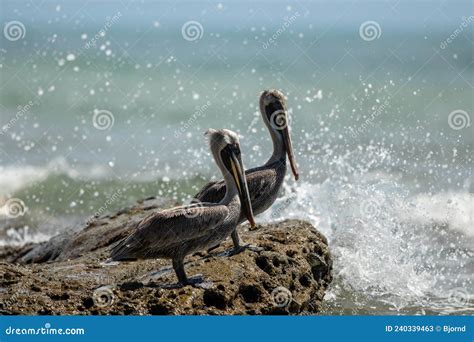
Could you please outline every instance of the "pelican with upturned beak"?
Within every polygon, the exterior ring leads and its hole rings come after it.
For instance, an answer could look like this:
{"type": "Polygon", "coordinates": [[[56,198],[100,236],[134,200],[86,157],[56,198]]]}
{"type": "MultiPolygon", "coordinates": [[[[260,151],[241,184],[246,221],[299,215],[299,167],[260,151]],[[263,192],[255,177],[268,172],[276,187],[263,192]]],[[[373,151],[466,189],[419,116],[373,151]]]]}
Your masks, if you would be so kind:
{"type": "Polygon", "coordinates": [[[242,212],[253,227],[255,224],[241,156],[239,139],[236,133],[226,129],[218,130],[210,129],[205,133],[209,139],[211,152],[223,175],[226,188],[222,198],[218,202],[193,204],[153,213],[140,222],[135,232],[121,242],[112,249],[111,258],[117,261],[143,259],[166,258],[172,259],[172,263],[179,282],[183,285],[194,284],[187,278],[184,268],[184,258],[188,255],[212,247],[226,239],[238,223],[242,212]]]}
{"type": "MultiPolygon", "coordinates": [[[[267,210],[274,202],[278,196],[279,191],[283,183],[287,168],[286,159],[288,157],[295,180],[299,179],[298,169],[295,160],[289,128],[289,117],[285,97],[282,92],[275,90],[265,90],[260,97],[260,110],[263,120],[269,131],[273,142],[273,153],[269,160],[262,166],[245,171],[251,201],[254,215],[257,215],[267,210]]],[[[223,180],[207,183],[199,193],[193,197],[202,202],[208,202],[217,203],[223,198],[226,192],[226,182],[223,180]]],[[[231,235],[234,245],[233,254],[240,252],[248,246],[240,246],[240,241],[236,226],[231,235]]],[[[243,210],[237,223],[239,224],[245,221],[246,214],[243,210]]]]}

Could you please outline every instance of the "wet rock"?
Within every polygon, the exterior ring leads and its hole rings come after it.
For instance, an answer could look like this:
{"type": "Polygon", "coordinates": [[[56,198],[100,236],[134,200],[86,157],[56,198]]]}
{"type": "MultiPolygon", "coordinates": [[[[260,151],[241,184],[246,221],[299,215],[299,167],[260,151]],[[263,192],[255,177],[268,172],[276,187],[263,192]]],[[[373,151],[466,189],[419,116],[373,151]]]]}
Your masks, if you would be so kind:
{"type": "Polygon", "coordinates": [[[91,218],[84,223],[82,227],[76,228],[72,232],[67,229],[62,233],[43,243],[37,244],[30,244],[19,249],[14,250],[10,248],[6,251],[0,253],[0,259],[4,259],[11,262],[26,263],[41,263],[55,261],[61,261],[78,257],[89,252],[106,247],[127,236],[142,219],[153,211],[168,208],[177,205],[177,203],[168,199],[150,197],[129,208],[123,209],[114,214],[91,218]]]}
{"type": "Polygon", "coordinates": [[[273,224],[260,225],[249,232],[248,225],[240,226],[242,241],[262,248],[258,251],[250,250],[229,257],[226,251],[233,247],[230,239],[208,255],[205,251],[186,258],[186,270],[188,275],[204,278],[197,287],[178,287],[176,278],[168,260],[150,260],[106,264],[111,246],[130,233],[141,219],[152,211],[175,205],[170,201],[152,198],[143,201],[133,207],[91,221],[78,232],[61,234],[45,243],[27,246],[0,253],[0,314],[64,314],[187,315],[206,314],[217,315],[240,314],[256,315],[265,314],[318,314],[326,290],[332,279],[331,271],[332,263],[326,240],[310,223],[294,220],[273,224]]]}

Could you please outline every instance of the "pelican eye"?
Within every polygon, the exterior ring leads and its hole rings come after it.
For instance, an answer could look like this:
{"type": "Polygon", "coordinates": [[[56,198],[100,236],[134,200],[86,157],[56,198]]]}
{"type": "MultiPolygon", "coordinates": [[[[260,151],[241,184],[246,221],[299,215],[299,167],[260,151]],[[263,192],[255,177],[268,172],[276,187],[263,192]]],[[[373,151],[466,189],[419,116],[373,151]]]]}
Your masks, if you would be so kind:
{"type": "Polygon", "coordinates": [[[235,155],[238,157],[242,154],[241,153],[239,146],[236,144],[232,146],[232,149],[235,155]]]}

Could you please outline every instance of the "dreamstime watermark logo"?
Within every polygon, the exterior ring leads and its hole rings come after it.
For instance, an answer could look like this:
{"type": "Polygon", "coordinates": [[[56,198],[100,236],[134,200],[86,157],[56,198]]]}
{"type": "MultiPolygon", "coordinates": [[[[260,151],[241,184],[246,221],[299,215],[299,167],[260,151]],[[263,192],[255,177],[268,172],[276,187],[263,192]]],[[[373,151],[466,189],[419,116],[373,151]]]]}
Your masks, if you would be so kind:
{"type": "Polygon", "coordinates": [[[95,306],[102,308],[112,305],[114,301],[115,297],[113,290],[111,286],[103,286],[94,290],[92,298],[95,306]]]}
{"type": "Polygon", "coordinates": [[[276,208],[272,213],[271,216],[274,219],[280,217],[281,212],[287,208],[295,199],[296,201],[297,195],[296,193],[292,193],[279,205],[276,208]]]}
{"type": "Polygon", "coordinates": [[[8,335],[85,335],[85,328],[53,328],[49,322],[44,324],[44,327],[34,328],[29,327],[27,328],[21,327],[23,328],[18,328],[10,326],[5,329],[5,334],[8,335]]]}
{"type": "Polygon", "coordinates": [[[10,296],[3,302],[4,306],[4,308],[8,308],[14,304],[20,297],[21,296],[17,293],[14,293],[14,294],[10,296]]]}
{"type": "Polygon", "coordinates": [[[291,303],[292,299],[292,295],[291,291],[281,285],[273,290],[271,294],[273,303],[276,306],[282,308],[282,307],[286,307],[291,303]]]}
{"type": "Polygon", "coordinates": [[[374,122],[376,118],[386,111],[388,106],[389,106],[389,102],[390,98],[388,98],[375,110],[371,113],[371,114],[361,125],[356,128],[348,127],[350,131],[353,138],[355,138],[360,134],[364,133],[368,127],[369,126],[374,127],[374,122]]]}
{"type": "Polygon", "coordinates": [[[12,41],[17,41],[24,38],[26,33],[26,29],[23,23],[19,21],[9,21],[11,22],[7,22],[4,26],[4,35],[7,40],[12,41]]]}
{"type": "Polygon", "coordinates": [[[88,49],[96,46],[97,41],[105,36],[107,32],[112,26],[114,24],[120,19],[122,15],[120,11],[110,18],[108,18],[106,22],[102,28],[90,39],[88,41],[85,45],[85,49],[88,49]]]}
{"type": "Polygon", "coordinates": [[[93,125],[96,129],[101,130],[106,130],[111,128],[114,124],[114,117],[112,113],[110,111],[106,110],[101,110],[95,109],[94,112],[92,120],[93,125]]]}
{"type": "Polygon", "coordinates": [[[463,306],[467,305],[470,301],[471,297],[467,290],[461,287],[459,287],[453,289],[449,291],[447,299],[448,303],[452,305],[459,306],[463,306]]]}
{"type": "Polygon", "coordinates": [[[182,207],[182,211],[184,216],[191,219],[195,218],[201,215],[204,209],[204,205],[203,204],[200,200],[194,198],[190,201],[192,202],[187,206],[182,207]]]}
{"type": "Polygon", "coordinates": [[[195,124],[198,119],[204,115],[207,110],[211,105],[211,101],[207,101],[207,102],[194,112],[192,116],[178,129],[174,132],[174,136],[177,138],[181,135],[193,125],[195,124]]]}
{"type": "Polygon", "coordinates": [[[344,203],[352,198],[352,187],[348,184],[343,184],[339,187],[341,188],[336,192],[336,197],[337,201],[344,203]]]}
{"type": "Polygon", "coordinates": [[[451,128],[455,130],[460,130],[467,127],[470,127],[471,123],[469,114],[465,111],[460,109],[458,109],[451,112],[448,117],[448,123],[451,128]]]}
{"type": "Polygon", "coordinates": [[[112,204],[119,199],[122,194],[122,190],[119,189],[112,194],[112,196],[108,197],[104,204],[95,212],[93,217],[86,221],[86,225],[90,225],[95,219],[96,218],[100,217],[109,207],[112,204]]]}
{"type": "Polygon", "coordinates": [[[374,21],[367,21],[363,23],[362,23],[359,28],[359,34],[362,39],[366,41],[372,41],[380,38],[381,34],[382,34],[382,30],[378,22],[374,21]]]}
{"type": "Polygon", "coordinates": [[[4,210],[2,210],[5,215],[10,218],[16,218],[22,216],[26,213],[26,207],[24,203],[21,199],[15,198],[10,198],[12,199],[8,199],[2,208],[4,210]]]}
{"type": "Polygon", "coordinates": [[[286,111],[282,110],[278,110],[273,113],[272,114],[270,118],[270,123],[273,128],[277,130],[283,130],[287,128],[290,124],[290,120],[288,115],[287,115],[286,111]]]}
{"type": "Polygon", "coordinates": [[[465,17],[461,18],[463,19],[461,23],[458,28],[455,29],[450,35],[450,36],[440,43],[440,48],[444,50],[451,43],[457,38],[472,21],[474,21],[474,16],[469,16],[470,17],[465,17]]]}
{"type": "Polygon", "coordinates": [[[362,201],[360,205],[360,212],[364,217],[371,218],[375,218],[380,214],[381,208],[379,204],[379,203],[372,199],[369,199],[362,201]]]}
{"type": "Polygon", "coordinates": [[[181,32],[184,39],[188,41],[195,41],[200,39],[203,37],[204,31],[203,26],[197,21],[188,21],[183,24],[183,25],[181,29],[181,32]]]}
{"type": "Polygon", "coordinates": [[[25,115],[30,112],[31,108],[35,105],[39,104],[39,100],[37,99],[34,101],[29,101],[26,105],[22,106],[21,105],[17,107],[17,111],[15,116],[4,125],[0,128],[0,136],[5,134],[9,130],[25,115]]]}
{"type": "Polygon", "coordinates": [[[262,44],[263,49],[267,49],[270,45],[274,45],[276,41],[293,23],[300,15],[298,12],[296,12],[286,20],[284,22],[275,32],[273,35],[262,44]]]}

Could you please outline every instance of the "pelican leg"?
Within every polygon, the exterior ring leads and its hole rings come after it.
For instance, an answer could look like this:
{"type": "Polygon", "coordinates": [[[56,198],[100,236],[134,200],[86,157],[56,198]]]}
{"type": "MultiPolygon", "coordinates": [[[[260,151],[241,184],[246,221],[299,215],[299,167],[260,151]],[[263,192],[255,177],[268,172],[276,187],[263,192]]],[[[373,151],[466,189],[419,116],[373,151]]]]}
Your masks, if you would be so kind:
{"type": "MultiPolygon", "coordinates": [[[[197,275],[190,278],[187,277],[184,268],[184,261],[181,257],[180,259],[173,259],[172,264],[173,262],[173,268],[177,276],[179,284],[183,286],[191,285],[192,286],[197,287],[201,287],[200,284],[204,282],[204,277],[203,279],[202,275],[197,275]]],[[[204,284],[205,287],[208,284],[204,284]]]]}
{"type": "Polygon", "coordinates": [[[251,245],[252,244],[241,245],[240,243],[240,239],[238,234],[237,229],[236,229],[232,232],[231,237],[234,244],[233,250],[229,251],[228,255],[231,256],[238,254],[248,249],[249,250],[256,252],[262,251],[264,249],[251,245]]]}
{"type": "MultiPolygon", "coordinates": [[[[227,252],[230,255],[234,255],[239,253],[243,251],[245,248],[240,245],[240,239],[236,228],[231,234],[231,236],[234,246],[232,250],[227,252]]],[[[206,251],[210,254],[211,252],[221,246],[218,243],[217,245],[210,248],[206,251]]]]}
{"type": "Polygon", "coordinates": [[[209,254],[214,250],[220,247],[220,243],[208,249],[207,252],[209,254]]]}
{"type": "Polygon", "coordinates": [[[185,286],[189,284],[189,281],[187,277],[185,272],[184,267],[183,259],[181,258],[179,259],[174,259],[172,260],[173,268],[177,276],[178,280],[181,285],[185,286]]]}
{"type": "Polygon", "coordinates": [[[240,240],[237,230],[238,229],[234,229],[231,235],[232,240],[234,245],[234,249],[237,250],[241,249],[240,240]]]}

